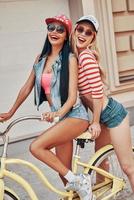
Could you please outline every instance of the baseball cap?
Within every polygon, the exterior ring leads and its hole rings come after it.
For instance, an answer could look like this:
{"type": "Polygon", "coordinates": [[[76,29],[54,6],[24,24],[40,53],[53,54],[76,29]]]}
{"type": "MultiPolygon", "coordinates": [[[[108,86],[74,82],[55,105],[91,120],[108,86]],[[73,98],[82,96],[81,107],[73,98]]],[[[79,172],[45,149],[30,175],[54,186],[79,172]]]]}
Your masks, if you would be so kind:
{"type": "Polygon", "coordinates": [[[76,23],[83,22],[81,21],[86,21],[92,23],[96,31],[97,32],[98,32],[99,26],[98,20],[93,16],[91,15],[85,15],[87,16],[82,16],[81,19],[80,17],[76,23]]]}
{"type": "Polygon", "coordinates": [[[71,33],[72,29],[72,23],[70,19],[63,14],[59,15],[49,18],[46,18],[45,20],[46,24],[48,24],[54,22],[59,22],[63,24],[67,30],[69,34],[71,33]]]}

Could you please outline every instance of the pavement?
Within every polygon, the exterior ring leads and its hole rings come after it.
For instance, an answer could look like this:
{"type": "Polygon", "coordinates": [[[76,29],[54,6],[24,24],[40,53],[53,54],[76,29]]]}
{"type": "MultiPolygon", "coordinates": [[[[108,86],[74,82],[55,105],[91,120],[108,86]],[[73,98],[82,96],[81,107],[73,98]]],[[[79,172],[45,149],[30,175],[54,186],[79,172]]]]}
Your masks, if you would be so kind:
{"type": "MultiPolygon", "coordinates": [[[[11,143],[8,148],[8,157],[11,157],[23,159],[33,163],[34,164],[42,171],[53,185],[55,185],[55,187],[59,189],[63,189],[63,186],[61,181],[57,173],[38,160],[33,157],[29,151],[29,146],[31,142],[34,139],[28,139],[30,140],[25,140],[14,143],[11,143]]],[[[37,195],[39,200],[58,200],[59,198],[59,196],[54,193],[46,188],[35,174],[33,174],[33,172],[27,168],[23,166],[24,167],[17,165],[10,165],[9,168],[16,173],[23,176],[32,186],[37,195]]],[[[19,185],[14,182],[12,182],[8,179],[6,177],[5,181],[8,186],[14,188],[15,191],[20,195],[20,199],[23,200],[29,200],[29,198],[27,194],[19,185]]],[[[94,152],[94,143],[88,143],[82,152],[82,158],[87,158],[87,155],[89,158],[89,151],[91,156],[94,152]]],[[[134,199],[131,195],[127,197],[128,198],[124,197],[116,198],[116,200],[132,200],[134,199]]],[[[132,138],[133,146],[134,144],[134,126],[131,127],[132,138]]],[[[0,149],[1,151],[1,146],[0,149]]]]}

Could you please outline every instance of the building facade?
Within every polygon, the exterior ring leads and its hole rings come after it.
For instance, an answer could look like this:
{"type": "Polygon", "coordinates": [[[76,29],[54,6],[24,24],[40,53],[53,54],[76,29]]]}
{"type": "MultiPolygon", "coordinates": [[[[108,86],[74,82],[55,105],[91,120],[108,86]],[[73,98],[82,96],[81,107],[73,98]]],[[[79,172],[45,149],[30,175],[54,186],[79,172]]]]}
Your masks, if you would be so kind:
{"type": "MultiPolygon", "coordinates": [[[[43,46],[45,36],[46,28],[43,20],[47,17],[63,13],[70,17],[74,23],[81,15],[93,14],[98,18],[100,25],[100,29],[98,35],[98,44],[101,54],[101,65],[105,68],[107,75],[107,79],[109,87],[108,90],[108,94],[113,96],[125,105],[130,112],[131,124],[134,124],[134,44],[134,0],[55,0],[0,0],[0,75],[0,112],[4,112],[8,110],[13,103],[20,88],[28,77],[28,72],[30,73],[35,57],[39,54],[43,46]]],[[[33,95],[31,95],[21,108],[17,112],[14,117],[15,118],[21,115],[30,114],[38,114],[33,103],[33,95]]],[[[40,113],[41,112],[48,109],[48,105],[46,104],[41,107],[40,113]]],[[[31,127],[27,124],[26,129],[33,132],[33,126],[31,123],[31,127]]],[[[38,131],[37,126],[34,131],[38,131]]],[[[25,135],[23,131],[21,135],[25,135]]]]}

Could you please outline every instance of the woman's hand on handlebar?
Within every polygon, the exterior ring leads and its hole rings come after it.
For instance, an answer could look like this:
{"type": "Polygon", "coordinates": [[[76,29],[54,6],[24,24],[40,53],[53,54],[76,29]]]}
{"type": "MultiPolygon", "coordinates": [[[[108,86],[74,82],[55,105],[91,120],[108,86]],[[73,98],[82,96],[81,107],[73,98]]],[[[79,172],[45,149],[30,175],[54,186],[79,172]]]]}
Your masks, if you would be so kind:
{"type": "Polygon", "coordinates": [[[42,120],[49,122],[52,122],[50,123],[54,122],[58,122],[60,117],[58,113],[59,112],[44,112],[46,113],[42,113],[41,116],[42,120]]]}
{"type": "Polygon", "coordinates": [[[3,122],[9,120],[12,116],[13,115],[9,112],[7,113],[0,113],[0,122],[3,122]]]}

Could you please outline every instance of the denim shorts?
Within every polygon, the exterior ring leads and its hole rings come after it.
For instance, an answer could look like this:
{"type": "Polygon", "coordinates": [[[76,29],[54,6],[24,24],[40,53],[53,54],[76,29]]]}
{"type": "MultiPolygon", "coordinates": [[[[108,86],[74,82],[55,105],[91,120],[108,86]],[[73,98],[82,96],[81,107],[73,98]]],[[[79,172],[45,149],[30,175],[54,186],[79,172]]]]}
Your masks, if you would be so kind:
{"type": "MultiPolygon", "coordinates": [[[[84,105],[80,103],[78,104],[74,107],[71,109],[72,110],[68,112],[65,116],[60,119],[61,120],[62,120],[69,117],[70,118],[74,118],[81,119],[89,121],[89,116],[84,106],[82,106],[84,105]]],[[[53,107],[55,106],[51,106],[51,111],[54,112],[57,110],[53,107]]]]}
{"type": "Polygon", "coordinates": [[[108,104],[107,105],[101,113],[100,120],[101,123],[105,125],[109,128],[113,128],[118,126],[121,123],[128,113],[126,109],[123,107],[124,106],[112,98],[109,98],[108,104]]]}

